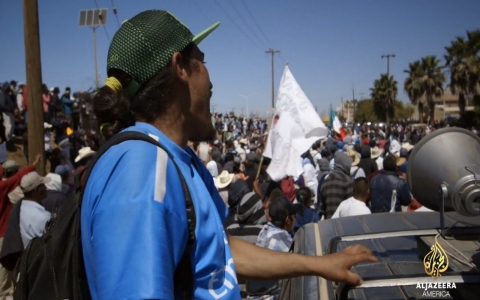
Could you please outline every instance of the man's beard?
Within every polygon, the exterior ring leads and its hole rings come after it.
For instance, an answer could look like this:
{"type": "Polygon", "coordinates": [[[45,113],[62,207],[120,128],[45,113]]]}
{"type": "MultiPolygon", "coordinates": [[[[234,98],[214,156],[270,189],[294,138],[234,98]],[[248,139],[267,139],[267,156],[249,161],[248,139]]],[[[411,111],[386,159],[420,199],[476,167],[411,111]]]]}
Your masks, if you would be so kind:
{"type": "Polygon", "coordinates": [[[188,140],[195,142],[209,142],[209,143],[213,142],[216,138],[216,130],[210,122],[209,122],[207,126],[198,129],[196,133],[188,140]]]}

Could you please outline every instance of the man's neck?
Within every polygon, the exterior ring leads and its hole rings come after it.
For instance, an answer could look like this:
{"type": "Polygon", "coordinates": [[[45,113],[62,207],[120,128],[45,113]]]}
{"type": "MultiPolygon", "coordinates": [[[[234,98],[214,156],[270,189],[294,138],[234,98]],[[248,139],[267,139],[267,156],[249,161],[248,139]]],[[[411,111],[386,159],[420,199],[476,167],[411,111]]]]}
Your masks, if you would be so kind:
{"type": "Polygon", "coordinates": [[[365,203],[366,203],[365,199],[361,197],[357,197],[353,196],[354,199],[360,202],[365,203]]]}
{"type": "Polygon", "coordinates": [[[163,117],[157,118],[154,122],[149,124],[155,127],[159,130],[169,138],[176,144],[184,150],[187,146],[189,140],[185,129],[185,120],[183,116],[179,114],[173,114],[168,117],[163,117]]]}

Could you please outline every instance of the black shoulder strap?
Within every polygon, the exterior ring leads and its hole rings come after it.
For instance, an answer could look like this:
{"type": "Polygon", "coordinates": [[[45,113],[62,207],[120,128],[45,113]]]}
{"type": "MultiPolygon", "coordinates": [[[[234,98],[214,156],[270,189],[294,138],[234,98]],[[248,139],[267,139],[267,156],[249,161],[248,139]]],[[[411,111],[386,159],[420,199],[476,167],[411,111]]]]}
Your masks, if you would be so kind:
{"type": "Polygon", "coordinates": [[[355,180],[355,178],[360,168],[358,166],[357,168],[354,172],[352,176],[355,180]]]}
{"type": "MultiPolygon", "coordinates": [[[[113,146],[129,140],[135,140],[144,141],[155,145],[165,151],[173,163],[180,178],[185,199],[186,210],[188,223],[189,239],[183,255],[176,269],[174,276],[174,286],[177,291],[181,289],[184,299],[193,299],[194,285],[194,279],[193,268],[190,256],[196,237],[195,238],[196,219],[195,210],[190,192],[186,181],[175,160],[169,151],[162,145],[158,141],[147,135],[136,131],[127,131],[116,134],[103,144],[88,164],[85,170],[86,173],[84,183],[86,184],[93,168],[100,158],[109,148],[113,146]]],[[[83,194],[84,190],[82,187],[79,202],[80,206],[83,199],[83,194]]]]}

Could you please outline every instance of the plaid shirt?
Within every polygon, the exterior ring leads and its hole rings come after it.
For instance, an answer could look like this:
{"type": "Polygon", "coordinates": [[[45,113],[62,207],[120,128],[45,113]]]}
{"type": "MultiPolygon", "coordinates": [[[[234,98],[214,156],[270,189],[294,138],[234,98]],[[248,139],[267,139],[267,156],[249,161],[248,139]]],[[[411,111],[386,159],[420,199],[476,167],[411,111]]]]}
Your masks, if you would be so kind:
{"type": "MultiPolygon", "coordinates": [[[[292,245],[293,239],[289,233],[285,230],[279,228],[269,222],[265,224],[258,236],[256,245],[261,247],[270,249],[275,251],[286,252],[290,251],[290,246],[292,245]]],[[[278,300],[280,295],[270,295],[266,295],[253,297],[248,295],[247,300],[278,300]]],[[[279,281],[279,285],[281,285],[281,281],[279,281]]]]}
{"type": "Polygon", "coordinates": [[[260,232],[258,236],[256,245],[261,247],[266,248],[277,251],[288,252],[293,241],[293,239],[289,233],[285,230],[279,228],[273,225],[272,223],[268,222],[263,228],[260,232]]]}
{"type": "Polygon", "coordinates": [[[327,176],[323,183],[321,187],[322,200],[323,210],[325,215],[325,219],[330,219],[342,201],[349,198],[353,196],[353,181],[351,177],[345,174],[335,171],[327,176]]]}

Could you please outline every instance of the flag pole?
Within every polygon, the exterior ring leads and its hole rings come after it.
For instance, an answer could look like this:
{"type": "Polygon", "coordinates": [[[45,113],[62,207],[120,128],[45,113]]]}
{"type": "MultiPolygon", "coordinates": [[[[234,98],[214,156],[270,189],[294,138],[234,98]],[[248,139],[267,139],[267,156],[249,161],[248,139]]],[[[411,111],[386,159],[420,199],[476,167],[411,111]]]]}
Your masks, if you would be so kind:
{"type": "Polygon", "coordinates": [[[261,170],[263,164],[264,156],[262,155],[258,168],[256,176],[255,180],[256,179],[258,179],[260,174],[261,170]]]}

